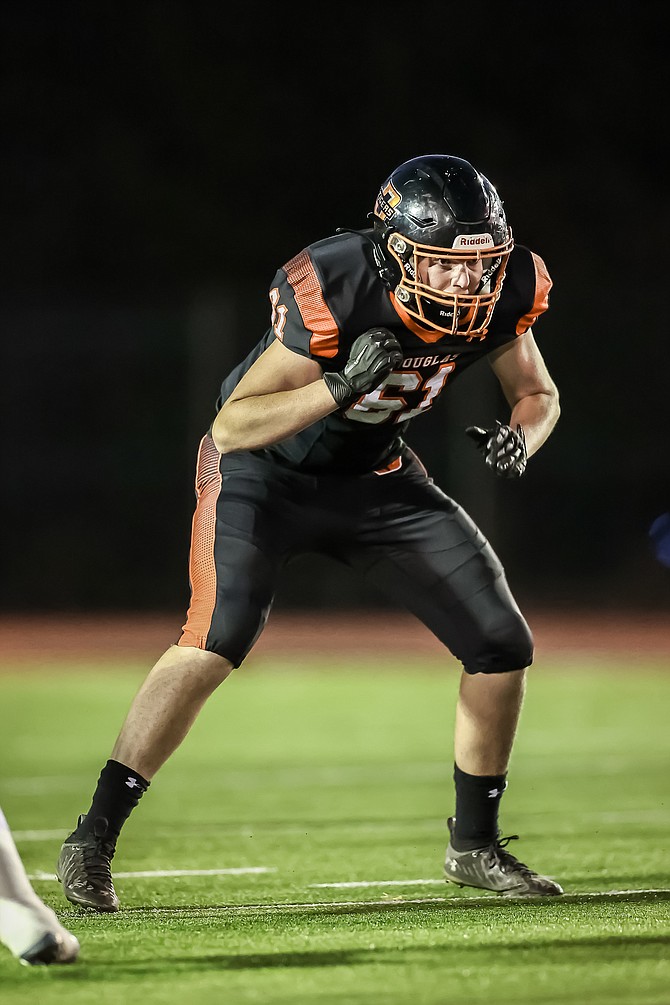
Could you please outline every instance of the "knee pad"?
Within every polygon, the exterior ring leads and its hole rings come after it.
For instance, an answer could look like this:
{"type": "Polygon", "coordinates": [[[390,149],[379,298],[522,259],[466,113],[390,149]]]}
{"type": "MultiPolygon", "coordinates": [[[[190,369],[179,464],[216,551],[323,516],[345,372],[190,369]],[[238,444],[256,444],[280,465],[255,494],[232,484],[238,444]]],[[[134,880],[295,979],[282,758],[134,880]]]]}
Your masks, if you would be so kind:
{"type": "Polygon", "coordinates": [[[534,649],[533,637],[527,624],[521,615],[510,615],[507,619],[489,627],[486,633],[482,635],[481,642],[476,651],[463,664],[466,672],[470,674],[481,673],[499,673],[515,671],[528,667],[533,663],[534,649]]]}

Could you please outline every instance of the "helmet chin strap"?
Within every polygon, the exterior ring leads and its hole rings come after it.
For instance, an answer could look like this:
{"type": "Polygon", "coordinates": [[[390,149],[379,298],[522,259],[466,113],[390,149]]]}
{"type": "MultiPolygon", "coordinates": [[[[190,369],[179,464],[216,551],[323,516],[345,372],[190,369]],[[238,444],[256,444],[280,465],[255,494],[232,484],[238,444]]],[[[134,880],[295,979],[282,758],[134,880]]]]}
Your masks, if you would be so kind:
{"type": "Polygon", "coordinates": [[[384,254],[383,249],[380,243],[368,237],[373,246],[373,254],[380,278],[384,286],[388,289],[393,289],[395,285],[395,272],[393,267],[384,254]]]}
{"type": "Polygon", "coordinates": [[[495,274],[501,263],[501,259],[500,256],[493,260],[493,261],[489,268],[483,272],[480,282],[477,289],[477,293],[488,292],[486,288],[495,274]]]}

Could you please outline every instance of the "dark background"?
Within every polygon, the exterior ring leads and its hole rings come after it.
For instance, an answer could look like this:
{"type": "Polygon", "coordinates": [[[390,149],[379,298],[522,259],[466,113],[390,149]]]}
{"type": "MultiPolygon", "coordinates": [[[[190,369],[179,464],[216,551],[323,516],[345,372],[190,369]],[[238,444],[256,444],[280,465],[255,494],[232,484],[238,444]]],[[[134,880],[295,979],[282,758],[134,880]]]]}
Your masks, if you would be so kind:
{"type": "MultiPolygon", "coordinates": [[[[521,603],[593,609],[607,607],[667,608],[670,570],[655,560],[648,534],[652,520],[669,509],[667,344],[668,324],[667,4],[410,3],[275,6],[139,2],[4,3],[0,14],[3,123],[1,285],[2,603],[5,610],[181,610],[189,599],[186,571],[197,443],[211,420],[220,380],[269,326],[268,289],[276,269],[306,245],[343,226],[362,227],[381,183],[398,163],[422,153],[450,153],[469,158],[498,186],[517,240],[543,255],[554,281],[550,311],[535,326],[536,337],[561,392],[563,415],[554,434],[517,484],[495,481],[463,434],[463,426],[507,416],[486,363],[468,372],[428,415],[414,422],[409,438],[439,483],[467,508],[494,542],[521,603]]],[[[337,566],[306,558],[288,572],[277,601],[287,607],[380,604],[337,566]]]]}

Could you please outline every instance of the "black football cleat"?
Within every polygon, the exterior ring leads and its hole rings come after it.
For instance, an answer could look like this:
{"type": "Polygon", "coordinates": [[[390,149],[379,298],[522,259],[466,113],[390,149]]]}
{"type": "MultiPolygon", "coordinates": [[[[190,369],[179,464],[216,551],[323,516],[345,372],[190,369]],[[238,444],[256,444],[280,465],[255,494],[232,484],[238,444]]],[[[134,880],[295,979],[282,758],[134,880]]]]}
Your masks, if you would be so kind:
{"type": "MultiPolygon", "coordinates": [[[[102,913],[112,913],[119,910],[120,904],[114,888],[111,872],[111,861],[115,852],[115,839],[108,835],[108,821],[102,817],[94,819],[93,832],[80,836],[74,831],[62,845],[57,865],[57,877],[62,884],[65,896],[73,904],[102,913]]],[[[78,822],[78,828],[84,819],[84,815],[80,815],[78,822]]]]}
{"type": "Polygon", "coordinates": [[[461,887],[468,886],[492,891],[508,897],[558,896],[564,893],[562,887],[551,879],[535,872],[506,850],[506,846],[512,840],[517,839],[517,835],[497,839],[494,843],[475,850],[457,851],[452,844],[456,818],[450,816],[448,823],[451,839],[446,851],[445,870],[446,880],[461,887]]]}

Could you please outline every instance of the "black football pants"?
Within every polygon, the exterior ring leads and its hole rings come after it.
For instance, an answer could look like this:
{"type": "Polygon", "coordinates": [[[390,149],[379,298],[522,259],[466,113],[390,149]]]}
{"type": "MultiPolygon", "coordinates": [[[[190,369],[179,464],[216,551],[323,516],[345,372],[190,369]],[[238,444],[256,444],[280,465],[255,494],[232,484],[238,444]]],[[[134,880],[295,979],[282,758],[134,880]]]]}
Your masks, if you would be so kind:
{"type": "Polygon", "coordinates": [[[248,453],[219,455],[209,435],[201,442],[196,479],[196,507],[190,557],[191,604],[179,645],[195,646],[217,653],[239,667],[259,636],[270,612],[280,572],[289,559],[304,553],[324,553],[350,566],[378,591],[415,614],[472,674],[518,670],[532,663],[533,643],[529,628],[511,594],[499,559],[467,513],[434,484],[408,447],[397,470],[355,476],[299,473],[248,453]]]}

